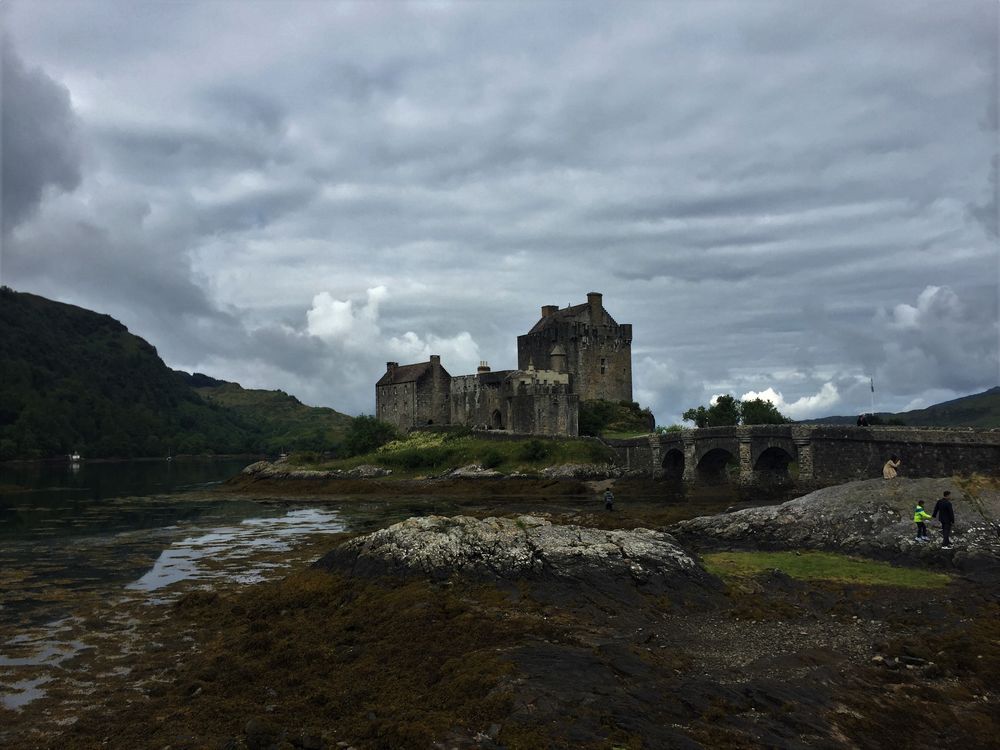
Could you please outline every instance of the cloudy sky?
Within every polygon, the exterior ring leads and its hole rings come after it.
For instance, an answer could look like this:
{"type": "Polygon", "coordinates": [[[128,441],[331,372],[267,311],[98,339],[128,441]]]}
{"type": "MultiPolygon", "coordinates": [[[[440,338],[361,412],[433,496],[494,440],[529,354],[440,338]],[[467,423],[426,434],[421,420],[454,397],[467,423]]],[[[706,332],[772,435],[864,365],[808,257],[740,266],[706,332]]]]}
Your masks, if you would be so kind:
{"type": "Polygon", "coordinates": [[[497,369],[516,366],[516,337],[537,322],[540,306],[576,304],[598,290],[615,319],[633,324],[634,396],[666,425],[716,394],[766,395],[792,418],[854,413],[870,408],[869,376],[874,376],[877,409],[903,411],[1000,384],[997,207],[998,14],[995,0],[936,2],[470,2],[175,2],[8,0],[0,6],[2,25],[2,280],[9,286],[111,314],[158,348],[167,365],[263,388],[282,388],[306,402],[356,414],[374,411],[374,384],[388,360],[415,362],[437,352],[452,375],[473,371],[481,358],[497,369]]]}

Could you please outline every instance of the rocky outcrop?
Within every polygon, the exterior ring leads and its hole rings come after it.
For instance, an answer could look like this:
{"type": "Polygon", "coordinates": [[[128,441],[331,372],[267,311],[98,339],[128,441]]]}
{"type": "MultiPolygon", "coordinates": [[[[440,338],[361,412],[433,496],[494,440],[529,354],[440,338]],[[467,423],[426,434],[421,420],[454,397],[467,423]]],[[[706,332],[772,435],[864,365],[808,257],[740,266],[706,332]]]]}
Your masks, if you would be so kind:
{"type": "Polygon", "coordinates": [[[273,464],[267,461],[260,461],[249,465],[242,470],[242,475],[247,478],[256,480],[267,479],[318,480],[376,478],[391,475],[391,470],[371,465],[361,465],[348,470],[336,470],[324,471],[297,469],[290,468],[286,463],[282,462],[273,464]]]}
{"type": "Polygon", "coordinates": [[[625,470],[610,464],[563,464],[544,468],[539,473],[542,477],[554,479],[570,479],[597,480],[622,477],[626,474],[625,470]]]}
{"type": "Polygon", "coordinates": [[[493,478],[505,476],[494,469],[489,469],[477,464],[472,464],[454,469],[443,476],[462,478],[493,478]]]}
{"type": "Polygon", "coordinates": [[[713,588],[718,584],[692,556],[679,547],[671,534],[647,529],[605,530],[568,525],[556,525],[540,517],[488,518],[428,516],[411,518],[381,530],[345,542],[316,563],[317,567],[360,574],[414,574],[440,580],[456,575],[488,580],[549,579],[584,582],[602,586],[627,582],[671,590],[690,586],[713,588]]]}
{"type": "Polygon", "coordinates": [[[994,487],[963,490],[950,479],[897,479],[888,481],[879,479],[852,482],[822,489],[779,505],[753,508],[680,522],[671,528],[680,538],[715,545],[762,549],[805,548],[825,549],[885,558],[946,563],[965,570],[1000,569],[1000,492],[994,487]],[[928,514],[944,490],[950,490],[957,519],[952,536],[953,550],[942,550],[939,526],[929,522],[930,542],[914,541],[913,510],[918,499],[923,500],[928,514]]]}

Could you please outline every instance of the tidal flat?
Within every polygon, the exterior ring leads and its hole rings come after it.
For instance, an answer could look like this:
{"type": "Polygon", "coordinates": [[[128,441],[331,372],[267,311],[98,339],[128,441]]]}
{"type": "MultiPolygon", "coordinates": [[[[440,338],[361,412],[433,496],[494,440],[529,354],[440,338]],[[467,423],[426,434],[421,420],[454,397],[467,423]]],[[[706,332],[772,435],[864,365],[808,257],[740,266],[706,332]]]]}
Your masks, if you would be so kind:
{"type": "MultiPolygon", "coordinates": [[[[909,587],[789,576],[770,563],[756,570],[721,571],[719,595],[695,601],[625,585],[621,590],[548,581],[490,582],[389,576],[365,577],[314,569],[311,564],[341,541],[413,515],[462,513],[469,516],[533,514],[558,522],[598,528],[662,528],[686,517],[725,510],[741,502],[731,496],[663,499],[659,487],[616,489],[620,508],[606,514],[595,495],[569,493],[563,484],[550,491],[500,499],[491,493],[432,496],[279,496],[272,487],[253,500],[273,509],[261,532],[293,513],[330,513],[322,529],[290,531],[279,544],[246,546],[201,527],[166,546],[145,570],[116,588],[64,587],[52,603],[61,618],[28,626],[2,621],[0,739],[5,746],[49,748],[416,748],[909,747],[993,747],[1000,728],[995,678],[1000,672],[1000,605],[995,584],[950,576],[945,586],[909,587]],[[166,580],[177,565],[197,571],[166,580]]],[[[232,502],[247,502],[246,496],[227,493],[232,502]]]]}

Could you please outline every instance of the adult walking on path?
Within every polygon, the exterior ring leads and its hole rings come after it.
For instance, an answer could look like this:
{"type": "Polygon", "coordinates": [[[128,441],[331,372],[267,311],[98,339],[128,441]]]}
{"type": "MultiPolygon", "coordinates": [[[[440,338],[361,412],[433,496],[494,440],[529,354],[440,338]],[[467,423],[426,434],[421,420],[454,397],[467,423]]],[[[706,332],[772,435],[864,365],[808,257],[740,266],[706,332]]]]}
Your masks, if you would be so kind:
{"type": "Polygon", "coordinates": [[[892,455],[888,461],[885,464],[883,468],[883,478],[888,480],[896,477],[897,473],[896,469],[900,466],[900,461],[897,455],[892,455]]]}
{"type": "Polygon", "coordinates": [[[955,520],[954,509],[950,499],[951,491],[944,491],[942,498],[937,501],[934,508],[932,516],[940,521],[942,529],[942,549],[951,549],[950,540],[950,533],[955,520]]]}
{"type": "Polygon", "coordinates": [[[610,488],[610,487],[605,490],[604,495],[604,501],[605,509],[609,511],[613,511],[614,496],[610,488]]]}

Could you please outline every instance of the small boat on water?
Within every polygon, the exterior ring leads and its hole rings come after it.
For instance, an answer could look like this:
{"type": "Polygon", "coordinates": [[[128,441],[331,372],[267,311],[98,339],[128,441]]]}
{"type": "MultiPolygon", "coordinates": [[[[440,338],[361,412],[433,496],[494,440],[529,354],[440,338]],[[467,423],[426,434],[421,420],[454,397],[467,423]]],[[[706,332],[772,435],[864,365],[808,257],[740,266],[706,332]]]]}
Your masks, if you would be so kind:
{"type": "Polygon", "coordinates": [[[68,457],[71,463],[78,463],[82,461],[82,458],[80,454],[76,452],[72,452],[68,457]]]}

